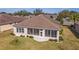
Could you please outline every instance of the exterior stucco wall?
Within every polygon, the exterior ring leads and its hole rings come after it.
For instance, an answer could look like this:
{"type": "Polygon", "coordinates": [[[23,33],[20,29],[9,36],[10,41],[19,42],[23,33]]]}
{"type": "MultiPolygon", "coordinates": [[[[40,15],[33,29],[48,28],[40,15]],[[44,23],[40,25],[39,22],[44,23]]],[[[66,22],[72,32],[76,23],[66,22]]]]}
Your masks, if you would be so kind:
{"type": "Polygon", "coordinates": [[[24,33],[17,33],[17,31],[16,27],[13,27],[13,31],[16,36],[22,36],[20,35],[27,36],[26,33],[27,35],[27,28],[24,28],[24,33]]]}
{"type": "Polygon", "coordinates": [[[77,24],[75,24],[75,29],[78,34],[79,32],[79,25],[77,24]]]}
{"type": "Polygon", "coordinates": [[[69,21],[65,18],[63,18],[63,25],[68,25],[69,26],[74,24],[74,22],[69,20],[69,21]]]}
{"type": "Polygon", "coordinates": [[[0,32],[1,32],[12,29],[13,27],[13,25],[12,24],[8,24],[6,25],[1,25],[0,28],[0,32]]]}
{"type": "Polygon", "coordinates": [[[17,33],[16,31],[16,27],[14,27],[14,34],[17,36],[22,36],[20,35],[28,36],[26,35],[30,36],[33,36],[35,38],[33,39],[39,42],[46,41],[50,40],[48,39],[59,40],[59,31],[57,31],[57,37],[45,37],[45,30],[43,30],[43,36],[33,35],[31,35],[27,34],[27,28],[24,28],[24,33],[17,33]]]}

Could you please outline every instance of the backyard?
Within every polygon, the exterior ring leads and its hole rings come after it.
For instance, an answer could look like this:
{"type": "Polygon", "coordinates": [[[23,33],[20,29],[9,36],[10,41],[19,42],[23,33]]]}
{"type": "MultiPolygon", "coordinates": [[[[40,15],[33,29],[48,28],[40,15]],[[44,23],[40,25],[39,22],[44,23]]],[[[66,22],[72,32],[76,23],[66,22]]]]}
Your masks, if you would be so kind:
{"type": "Polygon", "coordinates": [[[17,37],[12,34],[12,31],[7,31],[0,33],[0,50],[78,50],[79,48],[79,38],[76,37],[73,33],[72,31],[71,33],[71,30],[65,26],[63,28],[63,40],[58,43],[55,42],[57,41],[50,41],[42,42],[38,42],[34,40],[32,39],[34,38],[22,37],[17,37]]]}

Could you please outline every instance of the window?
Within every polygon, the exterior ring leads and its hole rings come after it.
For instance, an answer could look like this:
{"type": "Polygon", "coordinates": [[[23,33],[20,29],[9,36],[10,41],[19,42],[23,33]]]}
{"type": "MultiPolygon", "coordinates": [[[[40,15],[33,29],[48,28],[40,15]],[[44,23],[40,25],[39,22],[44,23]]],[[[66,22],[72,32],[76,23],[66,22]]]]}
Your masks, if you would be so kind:
{"type": "Polygon", "coordinates": [[[21,32],[24,33],[24,28],[21,28],[21,32]]]}
{"type": "Polygon", "coordinates": [[[45,30],[45,36],[47,36],[47,30],[45,30]]]}
{"type": "Polygon", "coordinates": [[[50,30],[48,30],[48,35],[50,38],[50,30]]]}
{"type": "Polygon", "coordinates": [[[28,34],[39,35],[39,29],[28,28],[28,32],[27,30],[28,34]]]}
{"type": "Polygon", "coordinates": [[[17,33],[24,33],[24,28],[17,28],[17,33]]]}
{"type": "Polygon", "coordinates": [[[39,29],[34,29],[34,35],[39,35],[39,29]]]}
{"type": "Polygon", "coordinates": [[[33,34],[33,29],[32,28],[28,28],[28,32],[27,30],[28,34],[33,34]]]}
{"type": "Polygon", "coordinates": [[[56,30],[52,30],[51,33],[51,37],[56,37],[57,35],[57,31],[56,30]]]}
{"type": "Polygon", "coordinates": [[[16,28],[18,34],[19,31],[19,30],[20,29],[16,28]]]}
{"type": "Polygon", "coordinates": [[[56,37],[57,35],[57,31],[55,30],[45,30],[45,36],[50,37],[56,37]]]}
{"type": "Polygon", "coordinates": [[[40,29],[40,31],[43,31],[43,29],[40,29]]]}
{"type": "Polygon", "coordinates": [[[42,36],[42,34],[44,33],[40,32],[40,36],[42,36]]]}
{"type": "Polygon", "coordinates": [[[45,30],[45,36],[46,36],[50,37],[50,30],[45,30]]]}

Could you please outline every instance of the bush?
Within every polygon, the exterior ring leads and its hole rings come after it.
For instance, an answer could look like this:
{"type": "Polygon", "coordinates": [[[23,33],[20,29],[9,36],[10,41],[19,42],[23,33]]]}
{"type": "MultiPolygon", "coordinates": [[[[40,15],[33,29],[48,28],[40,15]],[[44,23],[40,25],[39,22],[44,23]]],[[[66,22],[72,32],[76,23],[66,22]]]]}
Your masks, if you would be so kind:
{"type": "Polygon", "coordinates": [[[29,37],[28,34],[27,37],[29,37]]]}
{"type": "Polygon", "coordinates": [[[73,25],[69,26],[73,28],[75,26],[73,25]]]}
{"type": "Polygon", "coordinates": [[[63,31],[63,29],[60,30],[60,35],[62,35],[63,31]]]}
{"type": "Polygon", "coordinates": [[[16,34],[13,33],[9,33],[14,36],[16,34]]]}
{"type": "Polygon", "coordinates": [[[35,38],[32,36],[28,36],[27,34],[27,37],[31,38],[35,38]]]}
{"type": "Polygon", "coordinates": [[[60,22],[63,26],[63,20],[60,20],[60,22]]]}
{"type": "Polygon", "coordinates": [[[29,38],[33,38],[33,36],[29,36],[29,38]]]}
{"type": "Polygon", "coordinates": [[[20,37],[26,37],[24,35],[20,35],[20,37]]]}
{"type": "Polygon", "coordinates": [[[49,39],[49,41],[54,41],[51,39],[49,39]]]}
{"type": "Polygon", "coordinates": [[[62,36],[60,36],[59,39],[61,41],[63,41],[64,40],[62,36]]]}
{"type": "Polygon", "coordinates": [[[49,39],[49,41],[55,41],[56,42],[58,40],[49,39]]]}

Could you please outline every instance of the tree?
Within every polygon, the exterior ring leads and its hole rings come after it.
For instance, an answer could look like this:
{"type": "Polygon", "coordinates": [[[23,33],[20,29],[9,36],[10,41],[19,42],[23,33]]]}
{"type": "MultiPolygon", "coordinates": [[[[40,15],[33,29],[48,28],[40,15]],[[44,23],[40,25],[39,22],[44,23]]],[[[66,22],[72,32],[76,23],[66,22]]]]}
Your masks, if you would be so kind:
{"type": "Polygon", "coordinates": [[[8,14],[5,12],[0,12],[0,14],[8,14]]]}
{"type": "Polygon", "coordinates": [[[57,19],[61,20],[62,18],[69,17],[70,13],[68,10],[64,10],[60,12],[59,13],[58,17],[60,18],[57,19]]]}
{"type": "Polygon", "coordinates": [[[16,15],[23,15],[24,16],[32,14],[32,13],[25,10],[23,10],[13,13],[16,15]]]}
{"type": "Polygon", "coordinates": [[[60,12],[57,18],[57,20],[61,22],[62,24],[63,22],[63,18],[68,17],[70,18],[70,20],[74,21],[75,24],[75,20],[76,22],[79,18],[79,13],[75,11],[72,11],[64,10],[60,12]]]}
{"type": "Polygon", "coordinates": [[[79,13],[75,12],[77,13],[71,13],[70,18],[75,21],[78,21],[79,19],[79,13]]]}
{"type": "Polygon", "coordinates": [[[70,11],[68,10],[64,10],[60,12],[59,13],[57,17],[57,20],[61,22],[59,23],[63,23],[63,18],[71,16],[70,15],[70,11]]]}
{"type": "Polygon", "coordinates": [[[74,22],[74,29],[75,27],[75,22],[78,21],[79,21],[79,13],[77,12],[73,13],[71,13],[70,17],[74,22]]]}
{"type": "Polygon", "coordinates": [[[42,9],[35,9],[33,12],[33,14],[38,15],[44,13],[42,9]]]}

